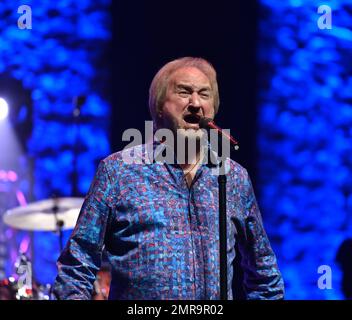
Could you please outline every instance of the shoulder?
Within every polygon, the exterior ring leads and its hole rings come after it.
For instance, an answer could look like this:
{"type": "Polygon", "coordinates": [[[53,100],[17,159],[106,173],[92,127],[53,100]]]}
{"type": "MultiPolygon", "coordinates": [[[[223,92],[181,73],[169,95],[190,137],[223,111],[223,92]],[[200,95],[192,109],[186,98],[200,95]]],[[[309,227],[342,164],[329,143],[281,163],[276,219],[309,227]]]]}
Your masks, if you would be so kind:
{"type": "MultiPolygon", "coordinates": [[[[226,158],[225,163],[226,163],[225,168],[226,174],[231,178],[236,178],[234,179],[243,178],[247,178],[248,174],[246,168],[245,169],[242,165],[235,161],[230,158],[226,158]]],[[[219,165],[218,168],[220,168],[219,165]]]]}
{"type": "Polygon", "coordinates": [[[247,185],[251,183],[249,175],[247,169],[237,162],[233,160],[228,158],[227,162],[229,166],[229,175],[236,185],[247,185]]]}
{"type": "Polygon", "coordinates": [[[231,173],[236,174],[242,174],[247,173],[247,171],[242,165],[235,161],[229,158],[227,158],[227,161],[230,167],[230,169],[231,173]]]}

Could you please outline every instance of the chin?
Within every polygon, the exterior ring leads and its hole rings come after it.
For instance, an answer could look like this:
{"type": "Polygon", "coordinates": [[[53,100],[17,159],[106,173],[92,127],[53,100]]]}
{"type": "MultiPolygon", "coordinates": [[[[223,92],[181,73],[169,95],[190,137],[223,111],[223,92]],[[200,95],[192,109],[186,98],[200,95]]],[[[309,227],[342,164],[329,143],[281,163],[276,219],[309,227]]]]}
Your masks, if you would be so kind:
{"type": "Polygon", "coordinates": [[[200,139],[203,137],[204,133],[204,131],[199,129],[199,127],[197,128],[181,128],[177,129],[178,134],[182,137],[184,138],[193,139],[200,139]]]}

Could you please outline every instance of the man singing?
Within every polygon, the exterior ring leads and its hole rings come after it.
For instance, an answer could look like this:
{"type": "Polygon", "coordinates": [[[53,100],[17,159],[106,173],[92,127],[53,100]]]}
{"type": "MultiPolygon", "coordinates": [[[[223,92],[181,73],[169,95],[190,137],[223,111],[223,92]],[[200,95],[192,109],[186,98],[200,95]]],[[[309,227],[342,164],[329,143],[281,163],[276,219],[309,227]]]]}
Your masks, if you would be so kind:
{"type": "MultiPolygon", "coordinates": [[[[205,149],[197,146],[194,152],[188,152],[162,139],[153,139],[153,141],[112,154],[101,162],[81,210],[76,226],[58,261],[58,274],[53,291],[56,299],[91,299],[94,281],[101,264],[103,250],[110,265],[112,278],[109,299],[146,299],[201,300],[220,299],[219,260],[219,227],[218,178],[213,169],[220,164],[205,159],[205,149]],[[172,161],[156,161],[165,151],[173,153],[172,161]],[[154,160],[150,161],[148,150],[152,150],[154,160]],[[126,161],[126,152],[134,161],[126,161]]],[[[237,298],[231,287],[234,276],[234,261],[238,248],[241,258],[241,266],[243,274],[243,288],[247,299],[283,299],[284,285],[275,257],[266,234],[250,180],[246,170],[228,157],[227,184],[227,229],[228,299],[237,298]]],[[[187,57],[168,62],[155,76],[150,86],[149,106],[155,129],[169,129],[177,137],[199,140],[203,135],[198,123],[201,117],[213,119],[219,108],[219,96],[215,70],[210,63],[200,58],[187,57]]]]}

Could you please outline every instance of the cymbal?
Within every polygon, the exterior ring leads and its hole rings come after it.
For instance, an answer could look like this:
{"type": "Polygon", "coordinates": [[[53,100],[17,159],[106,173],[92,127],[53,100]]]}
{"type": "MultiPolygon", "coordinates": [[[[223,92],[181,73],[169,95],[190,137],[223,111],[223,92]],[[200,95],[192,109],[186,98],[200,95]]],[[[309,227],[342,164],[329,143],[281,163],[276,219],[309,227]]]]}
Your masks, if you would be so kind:
{"type": "Polygon", "coordinates": [[[11,209],[5,212],[3,219],[4,223],[12,227],[19,229],[31,231],[55,231],[58,229],[57,224],[57,220],[62,221],[63,223],[62,230],[70,229],[75,226],[84,198],[66,197],[68,198],[59,198],[42,200],[40,201],[31,203],[26,206],[22,206],[11,209]]]}

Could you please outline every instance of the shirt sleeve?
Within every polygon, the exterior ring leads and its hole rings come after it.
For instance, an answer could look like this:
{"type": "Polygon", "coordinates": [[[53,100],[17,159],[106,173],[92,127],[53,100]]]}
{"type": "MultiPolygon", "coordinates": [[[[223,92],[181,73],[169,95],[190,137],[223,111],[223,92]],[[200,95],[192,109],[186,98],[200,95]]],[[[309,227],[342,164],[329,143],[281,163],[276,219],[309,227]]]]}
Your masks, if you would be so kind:
{"type": "Polygon", "coordinates": [[[112,186],[104,161],[101,161],[88,193],[83,204],[75,227],[66,245],[57,262],[58,272],[53,288],[54,299],[63,300],[86,300],[91,299],[96,273],[100,268],[106,228],[111,210],[112,198],[111,194],[112,186]]]}
{"type": "Polygon", "coordinates": [[[237,237],[238,247],[240,251],[241,259],[241,264],[243,275],[243,287],[247,299],[266,299],[275,300],[284,298],[284,282],[278,267],[276,257],[273,251],[266,233],[264,227],[262,219],[251,182],[247,172],[244,168],[243,184],[241,187],[241,198],[243,214],[235,222],[237,233],[237,237]]]}

